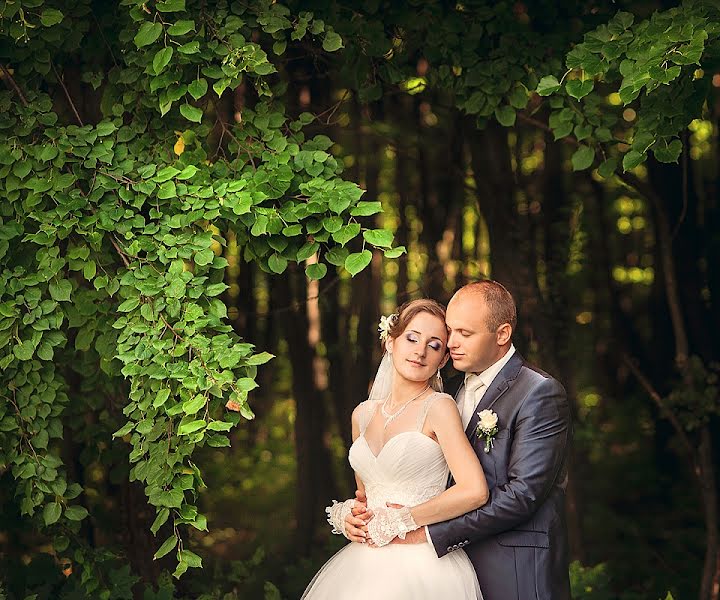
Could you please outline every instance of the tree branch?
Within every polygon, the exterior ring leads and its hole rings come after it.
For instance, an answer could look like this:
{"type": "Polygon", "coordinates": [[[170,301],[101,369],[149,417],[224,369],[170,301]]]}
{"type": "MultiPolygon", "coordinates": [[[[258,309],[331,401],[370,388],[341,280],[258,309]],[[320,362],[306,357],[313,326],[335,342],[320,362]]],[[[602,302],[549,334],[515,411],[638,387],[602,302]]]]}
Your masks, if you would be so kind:
{"type": "Polygon", "coordinates": [[[80,126],[84,126],[81,118],[71,97],[62,77],[58,73],[52,60],[50,63],[53,71],[64,92],[66,97],[73,112],[80,126]]]}
{"type": "Polygon", "coordinates": [[[5,65],[0,62],[0,70],[2,70],[3,76],[7,81],[10,87],[13,89],[20,99],[21,102],[24,107],[28,107],[28,102],[24,95],[5,65]]]}
{"type": "Polygon", "coordinates": [[[686,433],[684,428],[676,416],[668,406],[649,380],[639,368],[636,361],[627,354],[623,352],[622,357],[624,363],[631,371],[638,381],[658,407],[661,413],[671,424],[680,438],[695,465],[697,464],[697,453],[686,433]]]}

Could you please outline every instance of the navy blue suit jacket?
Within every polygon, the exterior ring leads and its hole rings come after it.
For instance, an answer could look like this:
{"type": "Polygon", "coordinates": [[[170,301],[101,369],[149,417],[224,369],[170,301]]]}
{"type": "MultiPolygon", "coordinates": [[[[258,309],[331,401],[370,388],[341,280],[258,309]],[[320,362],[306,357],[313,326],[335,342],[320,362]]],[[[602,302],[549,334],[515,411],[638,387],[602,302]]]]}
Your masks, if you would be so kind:
{"type": "MultiPolygon", "coordinates": [[[[454,519],[429,526],[429,533],[439,557],[463,547],[474,565],[485,600],[570,600],[568,568],[568,549],[565,513],[565,490],[567,482],[567,456],[571,433],[570,413],[565,391],[560,383],[547,374],[531,367],[516,352],[495,378],[482,398],[465,431],[482,464],[490,491],[490,499],[484,506],[454,519]],[[498,416],[498,432],[489,453],[484,452],[485,440],[477,435],[478,411],[491,408],[498,416]]],[[[462,376],[448,382],[445,390],[455,396],[464,382],[462,376]]]]}

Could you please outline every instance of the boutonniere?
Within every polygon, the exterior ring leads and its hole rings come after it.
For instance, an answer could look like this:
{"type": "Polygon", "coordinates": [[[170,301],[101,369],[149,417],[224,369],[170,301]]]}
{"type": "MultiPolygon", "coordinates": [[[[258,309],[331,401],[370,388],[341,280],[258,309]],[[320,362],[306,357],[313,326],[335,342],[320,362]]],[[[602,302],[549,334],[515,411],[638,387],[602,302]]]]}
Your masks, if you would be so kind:
{"type": "Polygon", "coordinates": [[[485,443],[484,452],[488,453],[493,446],[494,437],[498,432],[498,416],[494,411],[486,409],[478,413],[479,421],[477,425],[476,432],[479,437],[484,437],[485,443]]]}

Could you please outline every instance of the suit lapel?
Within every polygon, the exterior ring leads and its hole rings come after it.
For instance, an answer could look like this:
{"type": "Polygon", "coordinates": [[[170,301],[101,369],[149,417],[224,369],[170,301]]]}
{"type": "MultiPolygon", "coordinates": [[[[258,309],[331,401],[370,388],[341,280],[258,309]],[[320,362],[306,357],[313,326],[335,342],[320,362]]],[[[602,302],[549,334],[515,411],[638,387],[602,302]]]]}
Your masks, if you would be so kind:
{"type": "Polygon", "coordinates": [[[494,379],[476,407],[465,431],[468,438],[472,441],[476,434],[476,429],[479,418],[478,413],[483,410],[490,409],[510,387],[512,383],[516,378],[525,360],[516,351],[494,379]]]}

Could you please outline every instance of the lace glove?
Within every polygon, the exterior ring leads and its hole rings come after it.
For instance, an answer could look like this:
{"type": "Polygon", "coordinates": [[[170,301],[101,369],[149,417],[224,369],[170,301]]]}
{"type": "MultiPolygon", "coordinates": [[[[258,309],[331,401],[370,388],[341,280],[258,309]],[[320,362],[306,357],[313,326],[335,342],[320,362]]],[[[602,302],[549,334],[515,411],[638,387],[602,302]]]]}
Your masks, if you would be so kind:
{"type": "Polygon", "coordinates": [[[345,531],[345,518],[351,511],[355,503],[355,499],[348,499],[341,503],[333,499],[333,504],[325,508],[325,512],[327,513],[327,522],[333,526],[332,533],[335,534],[341,534],[347,538],[347,535],[345,531]]]}
{"type": "Polygon", "coordinates": [[[408,532],[418,529],[419,527],[413,518],[409,507],[404,507],[400,508],[380,508],[374,511],[374,517],[368,523],[368,534],[374,544],[379,547],[388,544],[397,536],[404,540],[408,532]]]}

